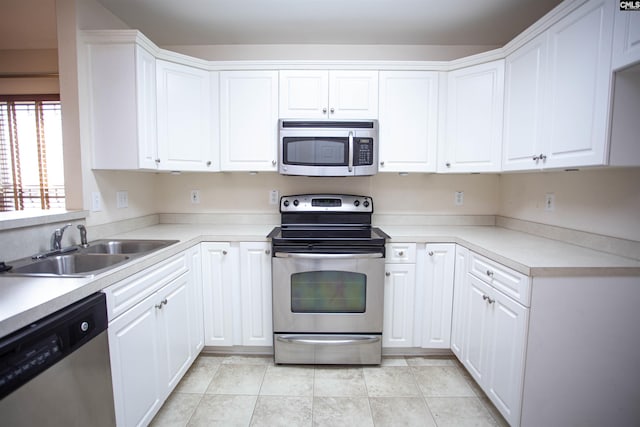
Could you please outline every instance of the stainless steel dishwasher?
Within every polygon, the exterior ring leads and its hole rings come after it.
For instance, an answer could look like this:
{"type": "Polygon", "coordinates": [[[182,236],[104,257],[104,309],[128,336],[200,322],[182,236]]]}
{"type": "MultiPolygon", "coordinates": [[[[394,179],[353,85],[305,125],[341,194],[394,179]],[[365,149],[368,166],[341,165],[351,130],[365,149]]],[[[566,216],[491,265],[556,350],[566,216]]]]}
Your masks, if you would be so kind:
{"type": "Polygon", "coordinates": [[[0,340],[0,424],[12,426],[115,426],[115,418],[107,333],[106,299],[104,294],[97,293],[71,305],[1,339],[0,340]]]}

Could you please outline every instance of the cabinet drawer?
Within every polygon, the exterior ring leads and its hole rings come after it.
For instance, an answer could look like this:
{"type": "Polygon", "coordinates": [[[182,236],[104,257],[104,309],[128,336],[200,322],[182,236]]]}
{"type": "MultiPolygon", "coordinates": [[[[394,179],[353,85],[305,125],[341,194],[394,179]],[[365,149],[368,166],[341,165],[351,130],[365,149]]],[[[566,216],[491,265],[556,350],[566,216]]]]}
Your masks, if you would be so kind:
{"type": "Polygon", "coordinates": [[[416,243],[393,243],[386,245],[386,263],[416,263],[416,243]]]}
{"type": "Polygon", "coordinates": [[[525,275],[480,255],[470,252],[470,273],[481,280],[527,307],[530,307],[530,278],[525,275]]]}
{"type": "Polygon", "coordinates": [[[181,253],[162,262],[137,273],[109,287],[104,290],[107,298],[107,303],[108,317],[109,321],[114,319],[172,280],[181,275],[189,270],[186,255],[181,253]]]}

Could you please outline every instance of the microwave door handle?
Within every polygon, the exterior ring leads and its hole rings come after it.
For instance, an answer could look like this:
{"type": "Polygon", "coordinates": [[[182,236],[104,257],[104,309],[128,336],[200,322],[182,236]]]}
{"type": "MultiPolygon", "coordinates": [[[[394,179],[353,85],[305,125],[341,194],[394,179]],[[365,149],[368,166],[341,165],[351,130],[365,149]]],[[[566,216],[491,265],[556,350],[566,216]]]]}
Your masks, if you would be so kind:
{"type": "Polygon", "coordinates": [[[348,171],[350,174],[353,170],[353,141],[353,131],[349,131],[348,141],[349,145],[348,150],[348,171]]]}

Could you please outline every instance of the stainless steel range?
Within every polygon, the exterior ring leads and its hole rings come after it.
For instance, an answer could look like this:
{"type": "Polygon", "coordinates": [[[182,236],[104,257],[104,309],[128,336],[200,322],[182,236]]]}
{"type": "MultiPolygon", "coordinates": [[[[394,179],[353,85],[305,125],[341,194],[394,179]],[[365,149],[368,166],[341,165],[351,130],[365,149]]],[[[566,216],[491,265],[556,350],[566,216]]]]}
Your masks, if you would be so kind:
{"type": "Polygon", "coordinates": [[[379,229],[371,226],[373,202],[369,196],[315,194],[283,196],[280,201],[281,225],[268,234],[272,241],[273,322],[275,362],[279,364],[377,364],[381,363],[385,242],[388,236],[379,229]]]}

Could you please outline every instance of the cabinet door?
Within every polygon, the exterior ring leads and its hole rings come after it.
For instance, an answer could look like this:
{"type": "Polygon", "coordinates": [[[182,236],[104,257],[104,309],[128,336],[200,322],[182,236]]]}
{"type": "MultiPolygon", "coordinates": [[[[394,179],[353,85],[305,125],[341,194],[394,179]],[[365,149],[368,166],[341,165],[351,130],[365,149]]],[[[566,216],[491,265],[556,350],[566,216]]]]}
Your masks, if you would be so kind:
{"type": "Polygon", "coordinates": [[[162,381],[161,396],[163,400],[172,391],[189,367],[193,359],[190,345],[191,331],[191,320],[193,316],[190,301],[189,274],[184,274],[170,283],[155,295],[155,306],[159,313],[157,326],[159,331],[160,346],[164,349],[164,356],[161,360],[162,365],[160,372],[162,381]]]}
{"type": "Polygon", "coordinates": [[[438,72],[407,71],[381,71],[379,75],[380,97],[379,148],[380,172],[435,172],[436,168],[438,109],[438,72]]]}
{"type": "Polygon", "coordinates": [[[220,131],[221,171],[277,171],[277,132],[278,110],[278,71],[226,71],[220,73],[220,131]]]}
{"type": "Polygon", "coordinates": [[[202,256],[204,315],[205,345],[210,346],[230,346],[234,345],[233,334],[233,289],[239,287],[238,268],[238,249],[231,247],[230,243],[212,243],[206,242],[201,244],[202,256]]]}
{"type": "Polygon", "coordinates": [[[266,242],[241,242],[240,247],[240,276],[242,315],[242,344],[246,346],[271,346],[273,342],[272,313],[271,264],[270,244],[266,242]]]}
{"type": "Polygon", "coordinates": [[[413,336],[415,293],[415,287],[416,281],[415,272],[416,268],[415,264],[386,264],[385,269],[384,306],[383,331],[383,347],[413,347],[413,336]]]}
{"type": "Polygon", "coordinates": [[[370,71],[339,70],[341,71],[330,71],[329,76],[329,119],[378,119],[378,71],[370,71]]]}
{"type": "Polygon", "coordinates": [[[328,72],[325,70],[281,70],[279,73],[279,80],[280,84],[279,93],[279,109],[281,118],[298,118],[323,119],[328,116],[328,72]]]}
{"type": "Polygon", "coordinates": [[[492,319],[487,348],[488,356],[486,383],[482,387],[496,407],[511,425],[519,424],[520,416],[524,371],[524,364],[526,348],[526,339],[528,320],[528,309],[496,291],[489,293],[488,309],[491,313],[492,319]]]}
{"type": "Polygon", "coordinates": [[[88,45],[89,77],[88,104],[93,156],[93,169],[156,169],[157,150],[156,93],[156,59],[151,53],[134,44],[113,44],[97,43],[88,45]]]}
{"type": "Polygon", "coordinates": [[[210,126],[211,117],[210,98],[210,76],[209,72],[180,64],[157,60],[158,106],[158,149],[160,162],[159,167],[164,170],[193,171],[208,171],[213,163],[213,154],[210,126]]]}
{"type": "Polygon", "coordinates": [[[491,320],[490,312],[487,308],[487,301],[486,296],[491,292],[489,286],[468,273],[466,292],[464,296],[467,310],[464,326],[464,343],[465,347],[463,363],[478,384],[483,385],[487,374],[487,356],[489,343],[487,337],[491,328],[491,320]]]}
{"type": "Polygon", "coordinates": [[[464,326],[467,309],[465,296],[468,291],[468,281],[467,283],[469,253],[468,249],[456,244],[455,255],[454,282],[454,287],[451,336],[451,349],[460,361],[463,361],[465,349],[464,335],[465,331],[464,326]]]}
{"type": "Polygon", "coordinates": [[[439,161],[438,172],[495,172],[500,170],[502,138],[504,78],[504,59],[449,72],[448,79],[446,133],[441,150],[442,155],[439,161]]]}
{"type": "Polygon", "coordinates": [[[612,68],[616,70],[632,65],[640,61],[640,14],[629,11],[616,10],[615,13],[612,68]]]}
{"type": "Polygon", "coordinates": [[[542,117],[544,101],[543,97],[546,80],[545,68],[547,63],[547,33],[543,33],[506,58],[505,67],[505,89],[504,134],[502,166],[502,170],[524,170],[533,169],[544,166],[544,159],[541,159],[543,122],[542,117]]]}
{"type": "Polygon", "coordinates": [[[110,360],[111,364],[117,425],[126,426],[147,426],[163,403],[161,392],[163,379],[158,375],[163,365],[164,351],[160,344],[159,332],[157,325],[158,310],[155,306],[156,302],[154,294],[110,323],[108,328],[110,360]]]}
{"type": "Polygon", "coordinates": [[[613,14],[614,2],[607,0],[591,0],[551,27],[549,31],[549,78],[546,95],[547,102],[545,121],[548,132],[544,137],[548,144],[548,148],[542,151],[547,155],[546,167],[567,167],[605,164],[606,158],[605,150],[607,138],[608,107],[611,76],[611,51],[613,27],[613,14]]]}
{"type": "Polygon", "coordinates": [[[189,293],[190,314],[190,330],[191,334],[190,338],[191,356],[195,359],[204,346],[203,284],[201,256],[201,249],[199,244],[187,250],[186,254],[189,264],[189,293]]]}
{"type": "Polygon", "coordinates": [[[424,315],[422,329],[423,333],[421,347],[426,348],[450,348],[454,279],[455,244],[426,244],[424,271],[424,294],[423,311],[424,315]]]}

